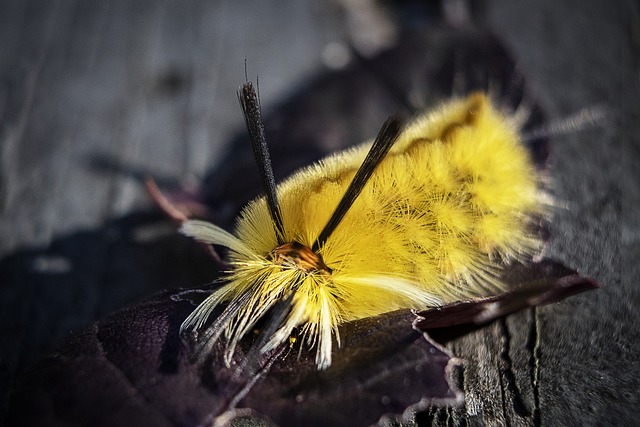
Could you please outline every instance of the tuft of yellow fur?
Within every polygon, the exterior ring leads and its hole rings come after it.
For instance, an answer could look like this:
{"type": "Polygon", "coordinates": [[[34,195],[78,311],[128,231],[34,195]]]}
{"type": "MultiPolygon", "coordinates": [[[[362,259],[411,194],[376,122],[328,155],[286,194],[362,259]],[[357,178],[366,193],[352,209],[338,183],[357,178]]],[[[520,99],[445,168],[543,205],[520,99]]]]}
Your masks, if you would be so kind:
{"type": "MultiPolygon", "coordinates": [[[[275,263],[271,254],[278,245],[272,220],[263,197],[253,201],[242,211],[233,235],[213,225],[199,221],[189,221],[183,227],[183,232],[205,242],[228,247],[231,269],[224,285],[207,298],[184,322],[183,328],[202,327],[213,309],[221,303],[247,298],[225,329],[228,359],[233,354],[236,344],[277,301],[292,295],[290,312],[262,351],[268,351],[287,341],[293,329],[298,328],[306,345],[316,348],[316,362],[320,370],[331,365],[332,336],[338,338],[337,327],[342,323],[402,308],[422,309],[503,290],[507,286],[498,279],[498,273],[507,261],[533,256],[542,244],[529,230],[532,218],[545,213],[538,178],[527,151],[522,145],[514,121],[498,112],[484,94],[476,93],[465,99],[451,101],[416,119],[407,127],[378,167],[342,221],[317,252],[329,269],[308,269],[293,259],[275,263]]],[[[372,144],[367,144],[332,155],[290,177],[277,188],[287,242],[296,242],[311,248],[339,202],[372,144]]]]}

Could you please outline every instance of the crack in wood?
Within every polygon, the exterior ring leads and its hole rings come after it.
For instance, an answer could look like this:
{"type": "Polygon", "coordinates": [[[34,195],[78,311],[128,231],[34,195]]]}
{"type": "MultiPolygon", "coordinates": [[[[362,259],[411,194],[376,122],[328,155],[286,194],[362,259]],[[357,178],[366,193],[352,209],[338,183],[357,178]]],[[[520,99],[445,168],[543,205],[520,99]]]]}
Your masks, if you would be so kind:
{"type": "MultiPolygon", "coordinates": [[[[513,367],[513,361],[510,355],[511,345],[511,336],[506,323],[506,318],[502,318],[499,322],[503,346],[500,353],[501,369],[500,381],[503,386],[503,377],[506,383],[506,388],[502,387],[503,397],[505,391],[510,392],[512,400],[512,409],[515,414],[522,417],[530,417],[532,413],[522,395],[522,392],[518,386],[516,376],[513,367]]],[[[507,402],[503,401],[503,410],[506,416],[507,412],[507,402]]]]}
{"type": "Polygon", "coordinates": [[[529,362],[530,368],[530,375],[533,391],[534,408],[533,409],[533,426],[541,426],[541,417],[539,397],[539,380],[540,358],[540,350],[539,329],[536,307],[531,307],[529,310],[532,320],[529,329],[527,344],[527,348],[530,354],[529,362]]]}

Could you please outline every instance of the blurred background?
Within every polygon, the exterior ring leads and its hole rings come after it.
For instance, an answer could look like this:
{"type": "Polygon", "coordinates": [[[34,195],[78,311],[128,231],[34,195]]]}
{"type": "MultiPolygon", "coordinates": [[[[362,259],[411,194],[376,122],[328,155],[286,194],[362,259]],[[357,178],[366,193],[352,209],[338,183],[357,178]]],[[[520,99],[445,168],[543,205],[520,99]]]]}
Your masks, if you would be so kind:
{"type": "MultiPolygon", "coordinates": [[[[348,0],[260,1],[84,1],[0,0],[0,421],[15,377],[67,335],[120,308],[168,288],[196,286],[210,281],[216,270],[199,248],[175,233],[175,227],[154,208],[142,181],[152,175],[161,187],[175,196],[196,195],[212,209],[212,218],[227,226],[240,205],[259,190],[233,180],[255,171],[233,147],[243,136],[243,122],[235,92],[245,79],[259,77],[261,103],[274,128],[287,130],[287,108],[318,81],[401,45],[405,32],[437,25],[444,18],[457,29],[479,24],[498,37],[512,56],[547,117],[558,120],[586,108],[603,106],[609,115],[597,126],[554,139],[551,164],[555,195],[565,203],[556,213],[549,255],[602,282],[604,289],[534,312],[543,344],[540,404],[549,409],[526,421],[562,424],[579,419],[588,424],[626,424],[638,419],[640,382],[638,292],[640,221],[640,10],[636,3],[569,0],[399,1],[348,0]],[[236,175],[219,171],[233,167],[236,175]]],[[[367,90],[354,84],[353,98],[364,99],[347,119],[380,122],[398,109],[367,103],[367,90]]],[[[377,126],[325,137],[322,145],[307,148],[315,158],[344,144],[340,136],[372,137],[377,126]]],[[[466,413],[470,419],[487,421],[490,403],[470,393],[466,413]]],[[[285,146],[272,155],[280,177],[299,165],[277,164],[291,153],[285,146]]],[[[454,351],[471,361],[483,355],[462,342],[454,351]]],[[[532,319],[515,317],[513,330],[532,319]]],[[[500,341],[500,332],[489,331],[485,335],[500,341]]],[[[528,353],[511,357],[528,361],[528,353]]]]}

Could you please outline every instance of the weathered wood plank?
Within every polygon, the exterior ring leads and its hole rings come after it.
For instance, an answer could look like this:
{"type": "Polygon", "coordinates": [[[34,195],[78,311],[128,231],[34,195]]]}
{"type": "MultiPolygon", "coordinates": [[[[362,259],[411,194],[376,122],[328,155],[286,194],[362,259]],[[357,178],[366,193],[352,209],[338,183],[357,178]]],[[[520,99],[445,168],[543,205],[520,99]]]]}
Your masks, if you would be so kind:
{"type": "MultiPolygon", "coordinates": [[[[139,180],[142,173],[151,173],[166,184],[192,177],[200,179],[223,159],[224,147],[242,127],[234,90],[243,79],[245,57],[248,61],[250,75],[260,74],[262,103],[267,109],[296,91],[300,83],[323,71],[321,49],[347,32],[337,9],[311,2],[52,2],[0,1],[0,207],[1,308],[0,361],[1,403],[15,374],[70,331],[161,288],[204,283],[212,272],[197,266],[199,254],[186,241],[168,237],[171,229],[151,214],[136,214],[150,207],[139,180]],[[156,260],[174,259],[177,266],[169,276],[156,260]]],[[[563,117],[582,108],[604,103],[612,110],[612,121],[603,128],[557,138],[552,159],[555,193],[568,207],[557,211],[549,254],[604,283],[605,289],[551,306],[519,313],[450,344],[453,351],[467,361],[463,381],[467,395],[465,408],[435,410],[418,418],[422,424],[548,425],[633,424],[639,414],[640,363],[637,354],[640,341],[638,267],[640,224],[636,213],[640,205],[638,44],[633,44],[632,33],[640,28],[637,8],[594,1],[490,1],[485,3],[488,23],[510,46],[551,117],[563,117]]]]}
{"type": "MultiPolygon", "coordinates": [[[[263,2],[218,2],[79,2],[7,1],[0,4],[2,91],[0,95],[2,118],[2,220],[0,224],[0,252],[4,260],[1,319],[2,329],[1,346],[2,408],[15,371],[41,355],[64,336],[115,309],[162,288],[193,283],[192,273],[182,278],[139,276],[135,264],[146,264],[149,272],[157,270],[155,258],[141,253],[135,227],[124,228],[110,221],[124,216],[124,223],[150,223],[126,216],[150,205],[140,180],[142,172],[152,174],[166,184],[193,176],[200,178],[221,158],[224,144],[243,125],[234,90],[244,79],[244,58],[249,58],[249,72],[264,75],[262,97],[266,105],[320,65],[319,48],[324,44],[322,29],[308,32],[316,18],[308,3],[294,3],[282,11],[263,2]],[[290,50],[267,41],[295,40],[290,50]],[[262,44],[253,43],[259,33],[262,44]]],[[[211,272],[196,282],[210,281],[211,272]]],[[[178,264],[181,250],[173,257],[178,264]]],[[[151,244],[150,254],[158,248],[151,244]]]]}

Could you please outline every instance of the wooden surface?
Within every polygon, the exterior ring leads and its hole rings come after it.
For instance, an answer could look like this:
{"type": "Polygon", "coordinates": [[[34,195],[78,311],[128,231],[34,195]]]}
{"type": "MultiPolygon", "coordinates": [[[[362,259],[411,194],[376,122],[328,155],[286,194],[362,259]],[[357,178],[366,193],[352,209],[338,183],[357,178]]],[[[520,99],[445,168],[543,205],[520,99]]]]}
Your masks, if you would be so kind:
{"type": "MultiPolygon", "coordinates": [[[[330,42],[352,40],[358,32],[350,31],[348,16],[337,2],[249,2],[0,1],[0,328],[0,401],[3,411],[14,377],[66,335],[119,308],[165,288],[207,283],[213,271],[202,264],[202,255],[186,239],[174,238],[172,226],[154,214],[140,179],[150,173],[166,186],[203,178],[221,166],[225,148],[243,128],[234,90],[244,79],[244,58],[252,75],[259,74],[262,104],[267,110],[296,92],[302,84],[329,72],[321,55],[330,42]],[[165,260],[173,260],[175,268],[166,269],[165,260]]],[[[634,425],[640,414],[640,339],[639,292],[640,183],[640,21],[638,7],[625,2],[539,1],[486,1],[486,22],[510,47],[549,116],[559,119],[583,108],[603,104],[612,112],[603,127],[555,139],[552,161],[555,194],[567,205],[556,212],[549,255],[602,282],[604,288],[555,305],[519,313],[451,344],[453,352],[467,361],[464,377],[466,404],[464,408],[435,410],[417,417],[421,424],[556,425],[634,425]]]]}

